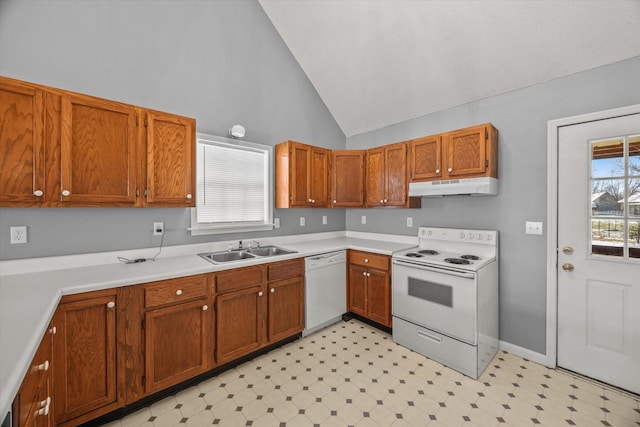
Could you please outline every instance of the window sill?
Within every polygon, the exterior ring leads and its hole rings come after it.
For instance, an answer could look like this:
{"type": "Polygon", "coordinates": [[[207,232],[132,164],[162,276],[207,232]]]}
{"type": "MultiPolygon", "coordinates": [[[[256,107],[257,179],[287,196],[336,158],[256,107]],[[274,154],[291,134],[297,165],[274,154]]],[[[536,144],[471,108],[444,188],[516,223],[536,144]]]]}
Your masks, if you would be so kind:
{"type": "Polygon", "coordinates": [[[224,234],[244,232],[263,231],[269,231],[274,229],[273,224],[261,224],[259,225],[239,225],[217,226],[213,226],[191,227],[187,229],[191,234],[193,236],[203,235],[224,234]]]}

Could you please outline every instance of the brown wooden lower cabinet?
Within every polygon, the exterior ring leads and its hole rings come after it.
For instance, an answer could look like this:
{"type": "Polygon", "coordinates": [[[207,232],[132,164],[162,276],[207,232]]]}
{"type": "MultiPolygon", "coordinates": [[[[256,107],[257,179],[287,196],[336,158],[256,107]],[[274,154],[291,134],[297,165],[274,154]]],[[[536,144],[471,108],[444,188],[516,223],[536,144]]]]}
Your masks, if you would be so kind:
{"type": "Polygon", "coordinates": [[[106,290],[64,296],[54,315],[51,325],[33,361],[33,368],[27,375],[11,408],[15,415],[13,427],[34,426],[77,426],[204,373],[217,366],[234,360],[301,332],[304,327],[304,259],[292,260],[106,290]]]}
{"type": "Polygon", "coordinates": [[[51,324],[45,334],[33,359],[23,382],[13,403],[12,410],[13,427],[36,426],[48,427],[53,425],[53,417],[52,374],[53,367],[52,358],[52,335],[56,332],[51,324]]]}
{"type": "Polygon", "coordinates": [[[391,299],[390,260],[389,256],[358,251],[349,251],[348,285],[348,295],[349,311],[388,327],[392,326],[391,299]]]}
{"type": "Polygon", "coordinates": [[[77,425],[116,409],[123,404],[123,373],[117,366],[123,366],[123,355],[118,353],[116,344],[117,332],[117,290],[108,290],[64,297],[55,314],[53,324],[57,330],[53,346],[55,421],[57,425],[77,425]]]}

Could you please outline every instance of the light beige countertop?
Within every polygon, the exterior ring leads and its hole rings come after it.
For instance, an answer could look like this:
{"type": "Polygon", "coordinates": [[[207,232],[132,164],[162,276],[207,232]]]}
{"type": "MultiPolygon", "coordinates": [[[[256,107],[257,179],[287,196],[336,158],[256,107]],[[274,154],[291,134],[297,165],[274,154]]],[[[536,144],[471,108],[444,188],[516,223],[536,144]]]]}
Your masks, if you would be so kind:
{"type": "Polygon", "coordinates": [[[179,277],[213,272],[315,255],[345,249],[353,249],[389,255],[417,244],[417,238],[410,236],[398,236],[348,232],[335,232],[259,239],[262,244],[274,244],[297,252],[293,254],[239,261],[215,265],[199,257],[197,253],[225,250],[230,242],[221,242],[165,248],[155,261],[127,264],[116,261],[118,255],[129,258],[148,257],[158,252],[155,248],[151,249],[71,256],[0,262],[0,421],[8,411],[49,323],[62,296],[66,295],[125,286],[179,277]]]}

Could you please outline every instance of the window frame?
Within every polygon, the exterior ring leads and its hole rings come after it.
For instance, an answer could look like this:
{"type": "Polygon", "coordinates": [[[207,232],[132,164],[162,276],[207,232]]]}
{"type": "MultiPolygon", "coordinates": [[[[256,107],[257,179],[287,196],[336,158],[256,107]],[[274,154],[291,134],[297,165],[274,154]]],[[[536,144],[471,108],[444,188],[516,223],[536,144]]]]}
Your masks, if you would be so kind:
{"type": "MultiPolygon", "coordinates": [[[[267,192],[266,199],[267,209],[265,221],[262,223],[250,223],[246,222],[234,223],[197,223],[197,213],[198,197],[200,197],[200,192],[196,190],[196,207],[190,208],[191,225],[188,229],[192,236],[203,235],[222,234],[257,231],[268,231],[274,229],[273,221],[274,209],[274,153],[273,146],[236,139],[227,138],[209,134],[201,133],[196,133],[196,159],[199,154],[198,148],[199,144],[215,145],[224,145],[228,147],[236,147],[239,149],[251,149],[265,152],[267,156],[267,192]]],[[[198,186],[198,170],[196,170],[196,189],[198,186]]],[[[196,161],[196,169],[199,162],[196,161]]]]}

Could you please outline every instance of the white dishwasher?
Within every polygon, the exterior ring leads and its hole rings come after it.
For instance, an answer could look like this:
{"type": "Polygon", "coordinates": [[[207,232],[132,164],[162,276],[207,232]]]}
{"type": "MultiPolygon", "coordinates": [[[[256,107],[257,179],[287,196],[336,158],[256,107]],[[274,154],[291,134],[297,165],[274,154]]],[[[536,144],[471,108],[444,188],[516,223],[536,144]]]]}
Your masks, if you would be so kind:
{"type": "Polygon", "coordinates": [[[301,334],[305,336],[340,320],[346,311],[346,250],[327,253],[305,258],[305,328],[301,334]]]}

